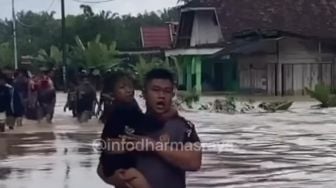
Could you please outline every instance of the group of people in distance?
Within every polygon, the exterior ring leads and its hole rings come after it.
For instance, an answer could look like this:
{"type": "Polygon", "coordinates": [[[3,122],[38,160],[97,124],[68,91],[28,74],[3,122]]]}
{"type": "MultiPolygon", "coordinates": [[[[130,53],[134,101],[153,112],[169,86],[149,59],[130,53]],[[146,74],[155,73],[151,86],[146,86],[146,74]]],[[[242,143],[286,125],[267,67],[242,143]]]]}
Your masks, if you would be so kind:
{"type": "Polygon", "coordinates": [[[0,70],[0,132],[5,132],[6,124],[11,131],[16,126],[22,126],[23,117],[29,119],[41,121],[43,118],[47,118],[47,122],[51,123],[53,117],[56,100],[56,93],[53,82],[49,75],[49,71],[42,69],[40,73],[36,75],[32,75],[29,71],[22,69],[14,70],[10,67],[6,67],[0,70]]]}
{"type": "MultiPolygon", "coordinates": [[[[200,140],[195,128],[194,124],[182,117],[174,106],[173,101],[176,89],[174,75],[167,69],[153,69],[146,74],[142,83],[144,83],[142,90],[146,106],[146,112],[142,111],[135,98],[135,83],[132,77],[127,73],[118,71],[109,73],[105,75],[104,87],[98,102],[96,89],[85,72],[81,74],[79,81],[69,86],[67,102],[64,107],[65,112],[69,108],[80,123],[87,122],[94,116],[100,114],[99,120],[104,124],[101,136],[104,146],[122,146],[120,147],[102,147],[97,170],[98,175],[104,182],[117,188],[186,188],[186,171],[197,171],[201,168],[202,154],[200,140]],[[124,147],[130,144],[134,147],[124,147]]],[[[56,100],[56,90],[47,70],[43,70],[39,75],[33,76],[22,70],[11,71],[10,69],[2,69],[0,73],[0,131],[4,131],[5,123],[13,130],[15,123],[22,127],[22,117],[40,120],[45,117],[50,124],[52,122],[56,100]],[[38,111],[34,117],[34,111],[38,111]]]]}
{"type": "Polygon", "coordinates": [[[198,171],[201,167],[202,155],[200,140],[193,124],[181,116],[173,106],[173,99],[175,92],[175,82],[173,74],[169,71],[165,69],[154,69],[146,74],[143,89],[143,95],[146,102],[146,111],[144,114],[134,98],[135,92],[133,79],[128,74],[121,72],[112,73],[108,78],[109,82],[104,87],[105,102],[111,100],[104,105],[104,111],[101,119],[104,125],[101,137],[103,144],[101,150],[100,161],[97,170],[99,177],[106,183],[114,186],[117,188],[186,188],[186,171],[198,171]],[[129,144],[136,147],[123,147],[129,144]],[[118,145],[122,147],[105,147],[118,145]],[[161,145],[166,147],[155,147],[161,145]]]}

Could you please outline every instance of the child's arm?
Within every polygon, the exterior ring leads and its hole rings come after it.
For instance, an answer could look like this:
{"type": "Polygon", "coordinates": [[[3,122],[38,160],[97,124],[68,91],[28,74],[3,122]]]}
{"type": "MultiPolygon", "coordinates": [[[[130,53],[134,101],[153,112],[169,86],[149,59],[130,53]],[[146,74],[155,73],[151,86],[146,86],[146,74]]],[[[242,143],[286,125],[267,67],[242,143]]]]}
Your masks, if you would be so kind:
{"type": "Polygon", "coordinates": [[[103,172],[103,169],[101,164],[100,162],[97,169],[97,173],[100,178],[107,184],[117,187],[128,187],[127,183],[125,180],[124,181],[120,175],[120,170],[115,173],[112,177],[106,177],[103,172]]]}
{"type": "Polygon", "coordinates": [[[126,180],[126,185],[128,185],[133,188],[149,188],[151,187],[144,176],[141,172],[134,168],[132,168],[122,171],[119,172],[121,177],[125,182],[126,180]]]}

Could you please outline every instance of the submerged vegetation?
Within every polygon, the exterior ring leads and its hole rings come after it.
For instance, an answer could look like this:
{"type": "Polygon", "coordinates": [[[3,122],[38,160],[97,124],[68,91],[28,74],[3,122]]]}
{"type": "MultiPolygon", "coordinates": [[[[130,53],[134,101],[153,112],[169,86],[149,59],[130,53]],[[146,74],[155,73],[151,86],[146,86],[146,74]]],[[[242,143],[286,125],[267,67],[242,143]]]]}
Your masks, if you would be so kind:
{"type": "Polygon", "coordinates": [[[215,113],[236,114],[241,113],[258,112],[262,112],[273,113],[281,111],[288,111],[292,106],[294,102],[290,101],[265,102],[258,103],[255,101],[250,99],[246,101],[247,100],[241,100],[236,97],[232,96],[228,96],[222,99],[214,99],[214,101],[203,103],[199,102],[200,98],[199,96],[195,97],[195,96],[190,95],[189,101],[190,103],[187,102],[186,98],[178,100],[177,106],[181,106],[183,104],[188,104],[186,105],[190,110],[194,106],[198,106],[197,110],[211,112],[215,113]],[[194,105],[187,105],[191,103],[194,105]]]}
{"type": "Polygon", "coordinates": [[[310,90],[309,88],[305,88],[306,91],[310,96],[311,97],[320,102],[320,103],[318,106],[318,107],[323,108],[336,107],[336,94],[332,91],[331,87],[325,85],[319,84],[315,86],[314,90],[310,90]]]}

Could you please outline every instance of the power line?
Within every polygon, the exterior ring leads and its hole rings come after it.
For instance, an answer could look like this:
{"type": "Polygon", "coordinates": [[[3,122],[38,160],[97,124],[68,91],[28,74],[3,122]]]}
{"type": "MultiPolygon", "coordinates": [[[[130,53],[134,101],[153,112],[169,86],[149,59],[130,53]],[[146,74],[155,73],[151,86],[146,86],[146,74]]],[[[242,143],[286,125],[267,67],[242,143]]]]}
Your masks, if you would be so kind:
{"type": "MultiPolygon", "coordinates": [[[[34,27],[34,25],[29,25],[22,22],[22,21],[19,20],[19,19],[16,19],[16,22],[22,26],[27,28],[31,28],[34,27]]],[[[36,25],[35,26],[36,26],[36,25]]]]}
{"type": "MultiPolygon", "coordinates": [[[[20,25],[24,27],[29,28],[36,27],[37,25],[28,24],[24,23],[19,19],[18,19],[16,15],[16,22],[20,25]]],[[[48,7],[47,11],[45,12],[49,12],[49,11],[53,6],[55,4],[56,0],[52,0],[49,6],[48,7]]]]}
{"type": "Polygon", "coordinates": [[[51,8],[52,8],[56,1],[57,0],[52,0],[52,1],[49,6],[47,10],[47,12],[49,12],[51,8]]]}
{"type": "Polygon", "coordinates": [[[72,0],[79,3],[81,3],[96,4],[110,2],[115,1],[113,0],[104,0],[94,1],[90,1],[76,0],[72,0]]]}

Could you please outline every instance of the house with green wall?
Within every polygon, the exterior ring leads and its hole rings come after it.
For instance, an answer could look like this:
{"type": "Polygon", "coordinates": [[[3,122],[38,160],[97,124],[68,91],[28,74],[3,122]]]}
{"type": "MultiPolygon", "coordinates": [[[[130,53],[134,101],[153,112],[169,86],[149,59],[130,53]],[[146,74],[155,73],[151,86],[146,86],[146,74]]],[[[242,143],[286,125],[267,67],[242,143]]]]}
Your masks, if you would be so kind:
{"type": "Polygon", "coordinates": [[[199,93],[217,91],[229,91],[235,89],[235,79],[233,74],[235,66],[231,58],[223,57],[225,58],[212,57],[212,55],[222,50],[223,46],[221,42],[223,38],[215,8],[211,7],[191,7],[189,4],[181,9],[181,17],[177,37],[175,43],[175,48],[165,51],[165,56],[169,57],[173,56],[177,58],[183,71],[182,70],[179,76],[179,87],[188,91],[195,91],[199,93]],[[226,70],[226,74],[222,73],[226,70]]]}
{"type": "Polygon", "coordinates": [[[264,0],[194,0],[181,8],[181,13],[177,35],[173,49],[165,50],[165,57],[177,57],[182,70],[179,74],[179,87],[189,91],[195,90],[200,93],[217,91],[267,95],[304,95],[306,87],[313,89],[317,84],[329,85],[336,88],[336,16],[335,0],[323,1],[308,0],[304,1],[280,0],[276,1],[264,0]]]}

